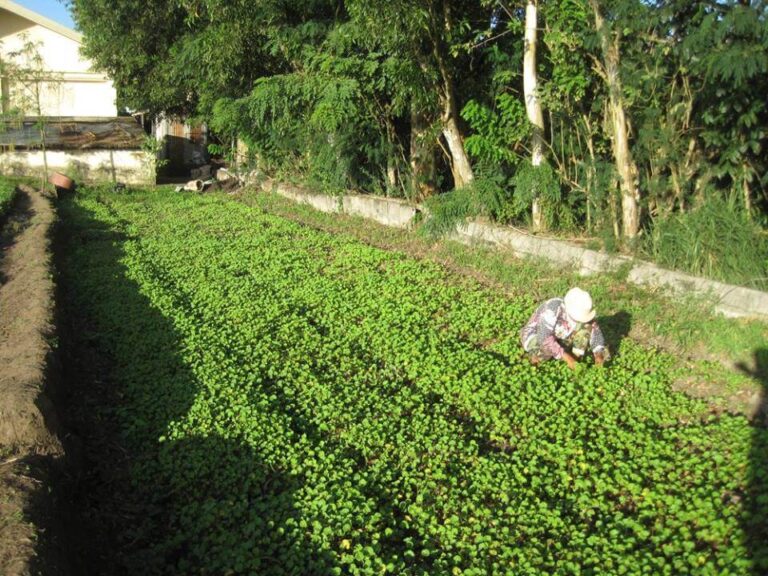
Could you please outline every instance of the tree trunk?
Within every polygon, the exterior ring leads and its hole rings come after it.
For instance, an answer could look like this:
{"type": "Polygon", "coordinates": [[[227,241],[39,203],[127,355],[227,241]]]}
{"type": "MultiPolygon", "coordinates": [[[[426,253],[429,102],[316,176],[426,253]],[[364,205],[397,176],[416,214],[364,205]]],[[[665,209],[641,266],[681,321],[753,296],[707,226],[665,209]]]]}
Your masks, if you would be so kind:
{"type": "Polygon", "coordinates": [[[597,181],[596,166],[596,160],[592,128],[587,115],[583,114],[582,116],[586,130],[585,140],[589,155],[590,163],[586,173],[586,178],[587,182],[586,189],[587,219],[587,229],[590,233],[592,229],[591,207],[594,189],[597,181]]]}
{"type": "Polygon", "coordinates": [[[637,184],[637,169],[631,154],[628,142],[628,135],[627,124],[623,105],[618,101],[611,101],[611,115],[613,122],[614,139],[613,140],[615,161],[620,178],[622,217],[622,234],[624,238],[631,239],[635,237],[639,231],[640,216],[639,207],[639,192],[637,184]]]}
{"type": "MultiPolygon", "coordinates": [[[[250,151],[246,142],[239,138],[233,136],[231,146],[234,153],[234,165],[237,170],[248,165],[250,151]]],[[[260,168],[260,167],[257,163],[257,167],[260,168]]]]}
{"type": "MultiPolygon", "coordinates": [[[[526,6],[523,71],[525,105],[528,119],[532,126],[531,161],[534,167],[540,166],[543,160],[544,138],[544,127],[542,107],[537,92],[538,86],[536,52],[537,48],[537,5],[536,0],[528,0],[526,6]]],[[[532,212],[533,231],[541,231],[545,228],[540,197],[536,194],[533,199],[532,212]]]]}
{"type": "Polygon", "coordinates": [[[467,153],[464,147],[464,140],[459,129],[459,115],[452,81],[446,80],[444,88],[445,92],[441,97],[443,108],[442,120],[444,137],[451,155],[451,173],[453,177],[453,183],[456,188],[461,188],[472,182],[475,178],[467,153]]]}
{"type": "Polygon", "coordinates": [[[387,191],[388,195],[392,193],[397,189],[399,182],[396,153],[397,143],[396,131],[391,119],[385,118],[388,149],[387,154],[386,179],[387,191]]]}
{"type": "MultiPolygon", "coordinates": [[[[455,188],[461,188],[471,183],[474,179],[474,174],[465,149],[463,138],[459,128],[459,114],[455,88],[451,72],[447,64],[448,56],[444,45],[439,35],[433,35],[432,44],[433,53],[440,72],[442,83],[440,91],[442,134],[446,141],[450,156],[452,174],[455,188]]],[[[448,3],[442,3],[442,29],[451,30],[449,7],[448,3]]],[[[440,24],[437,16],[433,13],[436,29],[440,24]]]]}
{"type": "Polygon", "coordinates": [[[622,218],[622,234],[625,239],[632,239],[638,234],[640,221],[639,192],[637,181],[638,171],[633,159],[629,144],[629,129],[624,106],[619,69],[620,56],[617,39],[612,39],[601,14],[597,0],[589,0],[594,13],[596,30],[600,38],[603,58],[604,78],[608,86],[609,96],[609,115],[611,126],[611,137],[615,162],[620,179],[622,218]]]}
{"type": "Polygon", "coordinates": [[[43,170],[41,188],[42,191],[45,191],[48,178],[49,167],[48,166],[47,150],[45,128],[44,122],[40,127],[41,140],[41,144],[43,160],[43,170]]]}
{"type": "Polygon", "coordinates": [[[742,179],[742,187],[743,191],[744,199],[745,210],[748,218],[751,219],[752,217],[752,208],[751,195],[748,176],[748,167],[744,166],[745,173],[742,179]]]}
{"type": "Polygon", "coordinates": [[[437,191],[435,182],[436,178],[436,146],[435,139],[429,136],[429,122],[423,113],[412,110],[411,115],[410,161],[413,182],[413,188],[417,198],[422,199],[432,195],[437,191]]]}
{"type": "Polygon", "coordinates": [[[41,180],[41,191],[45,192],[49,169],[48,165],[46,131],[46,119],[43,115],[42,104],[42,81],[37,80],[33,85],[32,89],[34,100],[35,110],[37,114],[37,126],[40,134],[41,142],[41,148],[43,160],[43,172],[41,180]]]}
{"type": "Polygon", "coordinates": [[[609,191],[609,207],[613,232],[615,237],[618,242],[621,237],[621,233],[620,228],[619,221],[617,217],[617,204],[615,196],[615,183],[612,183],[612,187],[609,191]]]}
{"type": "Polygon", "coordinates": [[[3,114],[8,114],[10,111],[10,93],[9,80],[7,76],[3,73],[2,66],[2,61],[0,61],[0,112],[3,114]]]}
{"type": "Polygon", "coordinates": [[[397,189],[398,180],[397,177],[397,173],[394,156],[388,154],[387,161],[386,173],[386,177],[387,195],[391,194],[393,191],[397,189]]]}

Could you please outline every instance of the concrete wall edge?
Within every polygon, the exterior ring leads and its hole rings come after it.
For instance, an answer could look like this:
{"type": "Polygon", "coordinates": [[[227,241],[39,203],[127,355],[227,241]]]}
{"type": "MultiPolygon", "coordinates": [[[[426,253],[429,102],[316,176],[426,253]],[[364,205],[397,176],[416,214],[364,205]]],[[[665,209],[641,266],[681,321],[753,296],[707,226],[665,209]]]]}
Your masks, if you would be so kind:
{"type": "MultiPolygon", "coordinates": [[[[627,281],[637,285],[665,287],[677,294],[693,294],[711,300],[714,310],[728,317],[751,317],[768,320],[768,292],[761,291],[708,279],[662,268],[649,262],[621,255],[615,255],[582,247],[563,240],[543,238],[498,225],[475,219],[459,227],[452,239],[465,243],[483,242],[509,249],[517,256],[543,258],[551,262],[575,267],[581,275],[615,272],[627,268],[627,281]]],[[[335,196],[307,192],[299,187],[268,180],[261,184],[263,189],[269,190],[295,201],[309,204],[324,212],[348,213],[374,219],[383,224],[402,228],[412,225],[412,219],[424,209],[405,200],[385,197],[350,194],[335,196]],[[387,216],[382,216],[380,207],[383,203],[412,213],[409,222],[403,222],[402,217],[396,218],[397,223],[388,222],[387,216]]]]}

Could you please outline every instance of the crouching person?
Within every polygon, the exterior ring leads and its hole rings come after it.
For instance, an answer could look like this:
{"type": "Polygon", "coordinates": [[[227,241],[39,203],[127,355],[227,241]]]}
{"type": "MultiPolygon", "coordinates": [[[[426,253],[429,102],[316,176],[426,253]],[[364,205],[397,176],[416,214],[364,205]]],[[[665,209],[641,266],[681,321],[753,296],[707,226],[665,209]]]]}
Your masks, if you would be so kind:
{"type": "Polygon", "coordinates": [[[571,369],[575,367],[577,360],[584,356],[587,351],[592,351],[596,364],[601,365],[610,358],[603,334],[594,318],[595,314],[591,297],[587,292],[578,288],[571,288],[563,298],[552,298],[544,302],[539,306],[521,332],[522,345],[532,364],[536,365],[545,360],[553,359],[563,359],[571,369]]]}

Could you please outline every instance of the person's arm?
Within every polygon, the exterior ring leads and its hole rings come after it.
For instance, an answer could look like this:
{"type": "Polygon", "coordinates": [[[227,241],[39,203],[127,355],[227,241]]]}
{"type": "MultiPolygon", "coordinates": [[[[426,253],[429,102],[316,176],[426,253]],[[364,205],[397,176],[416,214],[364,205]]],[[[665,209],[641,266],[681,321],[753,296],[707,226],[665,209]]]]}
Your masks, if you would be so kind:
{"type": "Polygon", "coordinates": [[[604,336],[597,322],[593,322],[592,327],[590,341],[590,349],[592,350],[596,364],[601,365],[611,357],[607,346],[606,345],[604,336]]]}
{"type": "Polygon", "coordinates": [[[553,299],[545,304],[544,308],[541,313],[537,326],[537,340],[545,357],[549,357],[566,361],[571,368],[575,365],[575,359],[560,345],[555,336],[555,328],[560,313],[561,303],[558,299],[553,299]]]}

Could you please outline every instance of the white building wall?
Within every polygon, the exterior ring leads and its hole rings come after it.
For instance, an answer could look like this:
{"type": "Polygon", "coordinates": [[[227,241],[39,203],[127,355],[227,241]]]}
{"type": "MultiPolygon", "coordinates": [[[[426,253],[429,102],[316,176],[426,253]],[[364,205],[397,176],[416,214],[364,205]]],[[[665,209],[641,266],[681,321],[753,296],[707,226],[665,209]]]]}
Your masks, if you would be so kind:
{"type": "Polygon", "coordinates": [[[49,109],[57,111],[45,114],[53,116],[98,117],[113,117],[117,115],[117,110],[115,102],[116,95],[115,90],[111,82],[83,80],[71,80],[60,85],[60,91],[59,99],[54,101],[55,103],[48,102],[49,109]]]}
{"type": "MultiPolygon", "coordinates": [[[[80,42],[6,11],[0,11],[0,58],[23,67],[37,67],[19,58],[14,59],[9,55],[22,50],[29,41],[36,46],[42,61],[42,69],[50,72],[51,82],[43,86],[40,101],[42,114],[49,116],[72,116],[109,117],[117,115],[116,91],[111,81],[104,74],[92,72],[92,62],[79,56],[80,42]]],[[[31,115],[36,115],[35,105],[30,102],[31,85],[12,81],[10,86],[11,106],[26,101],[25,112],[31,115]],[[19,94],[23,86],[25,95],[19,94]]],[[[31,101],[36,102],[37,98],[32,96],[31,101]]]]}

